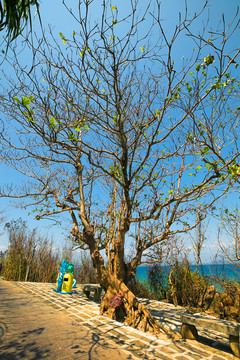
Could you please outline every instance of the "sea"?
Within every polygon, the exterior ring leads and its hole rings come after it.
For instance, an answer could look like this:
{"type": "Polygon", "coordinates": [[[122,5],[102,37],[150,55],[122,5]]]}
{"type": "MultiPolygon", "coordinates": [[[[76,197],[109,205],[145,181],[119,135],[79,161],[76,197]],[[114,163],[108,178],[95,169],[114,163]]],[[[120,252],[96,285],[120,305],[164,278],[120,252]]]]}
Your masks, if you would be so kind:
{"type": "MultiPolygon", "coordinates": [[[[209,277],[217,277],[221,279],[225,279],[234,280],[240,281],[240,266],[239,269],[236,265],[232,264],[204,264],[199,266],[199,273],[202,275],[209,277]]],[[[136,274],[136,278],[141,282],[147,282],[148,280],[148,274],[149,266],[139,266],[137,269],[136,274]]],[[[164,272],[164,273],[168,273],[168,267],[164,266],[162,268],[164,272]]],[[[196,269],[196,265],[190,265],[191,270],[193,271],[196,269]]]]}

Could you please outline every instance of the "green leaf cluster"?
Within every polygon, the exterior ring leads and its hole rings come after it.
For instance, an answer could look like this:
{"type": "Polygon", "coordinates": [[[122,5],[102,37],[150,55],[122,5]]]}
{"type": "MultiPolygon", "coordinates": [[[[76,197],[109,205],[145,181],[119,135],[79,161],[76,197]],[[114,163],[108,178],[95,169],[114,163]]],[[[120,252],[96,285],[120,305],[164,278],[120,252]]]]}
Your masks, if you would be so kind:
{"type": "Polygon", "coordinates": [[[27,107],[27,106],[31,104],[31,103],[34,98],[31,94],[29,97],[23,96],[21,102],[18,97],[15,96],[13,99],[18,103],[22,105],[27,107]]]}
{"type": "Polygon", "coordinates": [[[63,41],[64,46],[66,43],[66,39],[62,33],[60,31],[59,34],[62,39],[63,41]]]}
{"type": "Polygon", "coordinates": [[[24,107],[25,111],[23,111],[23,114],[27,116],[29,122],[34,124],[36,123],[33,119],[32,114],[33,116],[34,112],[29,106],[34,98],[31,94],[29,97],[23,96],[21,100],[17,97],[15,96],[13,99],[20,105],[24,107]]]}
{"type": "Polygon", "coordinates": [[[110,170],[112,174],[116,177],[121,179],[122,177],[122,171],[119,166],[110,166],[110,170]]]}

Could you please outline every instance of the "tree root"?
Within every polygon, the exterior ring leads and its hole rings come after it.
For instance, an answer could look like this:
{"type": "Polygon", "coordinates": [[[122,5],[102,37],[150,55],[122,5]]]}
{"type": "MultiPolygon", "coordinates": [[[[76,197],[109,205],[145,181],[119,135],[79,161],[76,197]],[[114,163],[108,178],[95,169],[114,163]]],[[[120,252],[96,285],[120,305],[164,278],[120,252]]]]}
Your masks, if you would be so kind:
{"type": "Polygon", "coordinates": [[[170,330],[166,330],[152,315],[145,305],[139,302],[132,292],[126,287],[128,291],[122,291],[124,298],[124,302],[117,308],[113,308],[109,306],[109,300],[118,292],[112,289],[108,289],[101,303],[100,314],[108,317],[112,319],[123,323],[136,329],[144,332],[148,332],[153,334],[157,337],[161,334],[166,334],[169,338],[174,339],[179,338],[177,334],[170,330]]]}

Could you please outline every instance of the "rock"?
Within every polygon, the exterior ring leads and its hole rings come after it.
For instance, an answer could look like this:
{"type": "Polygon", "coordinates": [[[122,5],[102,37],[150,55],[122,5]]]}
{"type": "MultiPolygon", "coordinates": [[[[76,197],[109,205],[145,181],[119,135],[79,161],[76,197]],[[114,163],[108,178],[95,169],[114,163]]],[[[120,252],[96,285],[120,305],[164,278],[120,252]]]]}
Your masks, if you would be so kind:
{"type": "Polygon", "coordinates": [[[231,297],[228,294],[224,293],[220,295],[221,301],[224,307],[232,306],[233,305],[233,301],[231,297]]]}
{"type": "Polygon", "coordinates": [[[235,336],[230,335],[229,338],[230,346],[233,352],[236,357],[240,357],[239,341],[239,338],[235,336]]]}
{"type": "Polygon", "coordinates": [[[181,328],[181,335],[184,339],[197,340],[198,340],[198,335],[196,327],[194,325],[184,324],[183,324],[181,328]]]}
{"type": "Polygon", "coordinates": [[[203,301],[203,305],[205,310],[209,309],[209,308],[211,305],[213,301],[216,294],[216,290],[214,286],[210,286],[207,290],[204,296],[203,301]]]}
{"type": "Polygon", "coordinates": [[[240,294],[238,293],[237,293],[235,298],[234,305],[237,309],[238,308],[240,307],[240,294]]]}
{"type": "Polygon", "coordinates": [[[219,313],[223,311],[223,307],[222,302],[221,302],[219,293],[216,293],[210,307],[211,311],[217,315],[214,316],[219,317],[219,313]]]}
{"type": "Polygon", "coordinates": [[[239,313],[239,308],[237,308],[234,306],[230,306],[226,309],[228,310],[226,311],[229,318],[232,319],[239,319],[240,311],[239,313]]]}

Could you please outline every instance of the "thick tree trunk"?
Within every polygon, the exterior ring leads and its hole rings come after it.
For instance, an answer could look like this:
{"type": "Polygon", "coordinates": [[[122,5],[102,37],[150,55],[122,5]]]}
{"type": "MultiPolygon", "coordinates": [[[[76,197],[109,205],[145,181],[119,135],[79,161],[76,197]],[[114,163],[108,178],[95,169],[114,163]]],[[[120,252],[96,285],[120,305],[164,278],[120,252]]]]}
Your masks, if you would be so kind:
{"type": "Polygon", "coordinates": [[[170,331],[167,332],[153,317],[145,305],[139,302],[134,294],[130,290],[125,283],[130,278],[133,276],[134,268],[132,270],[125,265],[123,256],[124,250],[121,242],[116,242],[115,248],[111,251],[112,255],[109,259],[108,269],[105,267],[103,259],[98,249],[95,245],[94,241],[89,241],[91,255],[99,284],[107,291],[101,302],[100,310],[100,314],[111,318],[141,331],[153,333],[157,336],[163,333],[167,334],[169,337],[176,338],[176,336],[170,331]],[[122,304],[116,308],[110,307],[110,301],[113,296],[120,293],[122,294],[124,299],[122,304]]]}
{"type": "Polygon", "coordinates": [[[157,337],[160,333],[164,333],[171,337],[173,334],[165,330],[153,317],[149,311],[144,304],[140,303],[132,292],[128,288],[124,283],[118,280],[112,276],[109,280],[109,286],[103,299],[102,300],[100,310],[100,314],[111,318],[141,331],[146,332],[154,333],[157,337]],[[123,303],[117,308],[112,308],[109,303],[111,298],[118,293],[121,293],[124,297],[123,303]]]}

